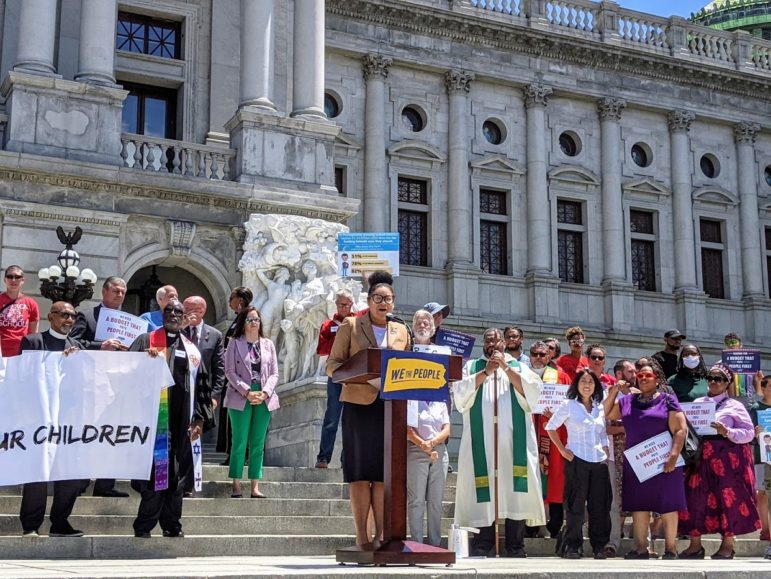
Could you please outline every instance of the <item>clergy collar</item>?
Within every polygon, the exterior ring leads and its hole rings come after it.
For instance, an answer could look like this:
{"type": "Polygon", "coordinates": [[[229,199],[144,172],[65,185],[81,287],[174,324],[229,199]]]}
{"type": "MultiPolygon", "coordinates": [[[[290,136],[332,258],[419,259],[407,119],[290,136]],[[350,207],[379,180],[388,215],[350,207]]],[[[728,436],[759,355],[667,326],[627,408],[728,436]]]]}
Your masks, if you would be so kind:
{"type": "Polygon", "coordinates": [[[67,338],[67,334],[62,334],[58,332],[57,332],[51,328],[49,328],[49,334],[55,338],[60,340],[64,340],[67,338]]]}

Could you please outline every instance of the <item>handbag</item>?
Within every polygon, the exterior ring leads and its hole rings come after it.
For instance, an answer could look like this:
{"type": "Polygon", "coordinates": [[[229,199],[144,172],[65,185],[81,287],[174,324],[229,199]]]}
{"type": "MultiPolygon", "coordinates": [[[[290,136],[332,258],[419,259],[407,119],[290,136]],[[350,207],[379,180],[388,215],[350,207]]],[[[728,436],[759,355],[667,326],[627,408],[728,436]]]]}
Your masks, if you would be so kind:
{"type": "Polygon", "coordinates": [[[686,417],[687,431],[685,440],[681,451],[681,455],[684,461],[686,467],[694,467],[700,460],[702,451],[701,438],[697,433],[695,428],[686,417]]]}

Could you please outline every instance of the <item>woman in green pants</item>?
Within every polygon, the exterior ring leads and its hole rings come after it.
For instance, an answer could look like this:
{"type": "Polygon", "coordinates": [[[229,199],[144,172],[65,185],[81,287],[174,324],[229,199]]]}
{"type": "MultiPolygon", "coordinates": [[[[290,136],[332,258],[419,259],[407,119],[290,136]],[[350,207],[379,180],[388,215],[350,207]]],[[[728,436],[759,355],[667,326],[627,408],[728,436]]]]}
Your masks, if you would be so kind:
{"type": "Polygon", "coordinates": [[[225,371],[228,383],[224,404],[228,411],[232,429],[232,445],[229,476],[233,481],[232,498],[242,498],[241,481],[243,473],[245,451],[248,442],[249,452],[248,476],[251,481],[251,498],[265,498],[259,490],[259,481],[262,477],[264,446],[271,413],[279,407],[279,400],[275,390],[278,383],[278,366],[274,344],[263,336],[260,312],[251,305],[239,313],[232,338],[228,345],[225,356],[225,371]]]}

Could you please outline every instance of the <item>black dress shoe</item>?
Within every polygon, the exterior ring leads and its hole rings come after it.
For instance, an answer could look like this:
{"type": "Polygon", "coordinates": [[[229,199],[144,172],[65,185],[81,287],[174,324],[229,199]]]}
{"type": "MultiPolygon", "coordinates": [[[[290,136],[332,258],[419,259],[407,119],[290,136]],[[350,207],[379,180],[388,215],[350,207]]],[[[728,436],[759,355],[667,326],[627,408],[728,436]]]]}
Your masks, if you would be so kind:
{"type": "Polygon", "coordinates": [[[714,553],[711,557],[711,559],[716,560],[727,560],[734,559],[735,553],[735,552],[732,548],[730,555],[723,555],[718,552],[714,553]]]}
{"type": "Polygon", "coordinates": [[[93,496],[96,497],[119,498],[124,498],[129,497],[129,494],[125,492],[119,491],[115,489],[111,489],[106,491],[98,493],[94,491],[93,496]]]}
{"type": "Polygon", "coordinates": [[[507,547],[504,551],[504,556],[510,558],[527,558],[526,552],[524,548],[515,548],[511,549],[507,547]]]}
{"type": "Polygon", "coordinates": [[[678,554],[678,559],[704,559],[705,553],[704,547],[700,547],[700,549],[694,552],[690,552],[684,551],[678,554]]]}
{"type": "Polygon", "coordinates": [[[151,538],[151,533],[149,532],[141,532],[135,531],[134,536],[134,537],[139,538],[151,538]]]}
{"type": "Polygon", "coordinates": [[[68,525],[68,528],[56,529],[52,528],[49,532],[49,537],[68,537],[75,538],[84,536],[83,532],[75,529],[68,525]]]}
{"type": "Polygon", "coordinates": [[[486,549],[481,547],[475,547],[471,549],[470,554],[471,557],[486,557],[490,549],[486,549]]]}
{"type": "Polygon", "coordinates": [[[163,533],[163,537],[174,538],[182,538],[185,536],[182,530],[180,529],[181,530],[170,531],[164,530],[163,533]]]}

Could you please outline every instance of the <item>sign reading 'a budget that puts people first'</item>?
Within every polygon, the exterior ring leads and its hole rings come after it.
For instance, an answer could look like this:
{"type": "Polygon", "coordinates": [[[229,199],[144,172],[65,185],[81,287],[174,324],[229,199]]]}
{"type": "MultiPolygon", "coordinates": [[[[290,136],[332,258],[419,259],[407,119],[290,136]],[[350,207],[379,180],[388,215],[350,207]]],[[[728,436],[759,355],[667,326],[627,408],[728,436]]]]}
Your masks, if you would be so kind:
{"type": "Polygon", "coordinates": [[[381,398],[395,400],[446,401],[448,394],[447,378],[449,375],[449,359],[448,355],[388,350],[383,350],[381,356],[381,398]]]}
{"type": "Polygon", "coordinates": [[[109,339],[118,339],[124,346],[129,347],[137,337],[147,332],[148,325],[147,321],[131,314],[118,310],[101,307],[98,321],[95,333],[95,339],[101,341],[105,341],[109,339]]]}
{"type": "Polygon", "coordinates": [[[338,274],[343,277],[359,277],[366,276],[376,271],[385,271],[395,276],[399,276],[399,263],[400,233],[339,233],[338,238],[338,274]]]}
{"type": "Polygon", "coordinates": [[[67,356],[57,352],[33,351],[8,359],[5,378],[0,381],[0,478],[0,486],[40,481],[99,478],[149,479],[152,464],[161,389],[174,382],[163,356],[152,358],[145,353],[88,351],[78,351],[67,356]]]}
{"type": "MultiPolygon", "coordinates": [[[[643,482],[656,476],[662,473],[665,465],[669,457],[672,445],[672,438],[669,432],[665,431],[658,435],[648,439],[624,451],[626,458],[639,481],[643,482]]],[[[678,456],[675,466],[684,466],[684,461],[682,456],[678,456]]]]}

